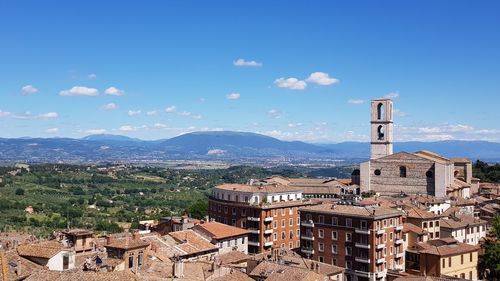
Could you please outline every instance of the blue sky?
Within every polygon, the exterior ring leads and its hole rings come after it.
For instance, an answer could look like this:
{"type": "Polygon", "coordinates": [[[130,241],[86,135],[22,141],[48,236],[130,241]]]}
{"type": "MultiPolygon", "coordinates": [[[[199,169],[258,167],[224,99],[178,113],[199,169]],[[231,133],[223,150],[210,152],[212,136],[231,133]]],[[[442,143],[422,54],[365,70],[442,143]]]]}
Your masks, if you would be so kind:
{"type": "Polygon", "coordinates": [[[209,130],[233,130],[257,132],[287,140],[329,143],[350,140],[367,141],[369,133],[369,99],[388,95],[393,97],[397,113],[395,119],[395,140],[416,140],[475,139],[500,141],[500,31],[500,3],[493,1],[167,1],[52,1],[1,1],[0,9],[0,137],[80,137],[96,133],[120,134],[147,139],[167,138],[190,131],[209,130]]]}

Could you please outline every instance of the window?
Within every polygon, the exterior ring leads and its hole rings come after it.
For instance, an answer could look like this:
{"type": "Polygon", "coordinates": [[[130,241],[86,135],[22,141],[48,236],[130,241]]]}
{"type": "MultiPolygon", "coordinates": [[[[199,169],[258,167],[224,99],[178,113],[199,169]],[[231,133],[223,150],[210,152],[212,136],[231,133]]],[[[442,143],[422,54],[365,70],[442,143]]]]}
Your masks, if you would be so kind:
{"type": "Polygon", "coordinates": [[[284,228],[286,224],[286,223],[285,219],[282,219],[282,227],[284,228]]]}
{"type": "Polygon", "coordinates": [[[423,228],[427,228],[427,222],[423,222],[423,228]]]}
{"type": "Polygon", "coordinates": [[[348,227],[352,227],[352,219],[348,218],[346,218],[346,226],[348,227]]]}
{"type": "Polygon", "coordinates": [[[233,207],[232,210],[232,215],[236,215],[236,208],[233,207]]]}
{"type": "Polygon", "coordinates": [[[384,105],[381,103],[379,103],[377,107],[377,119],[381,121],[384,116],[384,105]]]}
{"type": "Polygon", "coordinates": [[[338,225],[338,221],[337,217],[332,217],[332,225],[338,225]]]}
{"type": "Polygon", "coordinates": [[[433,222],[431,220],[429,223],[429,227],[433,227],[433,222]]]}
{"type": "Polygon", "coordinates": [[[332,245],[332,253],[337,254],[337,245],[332,245]]]}
{"type": "Polygon", "coordinates": [[[393,246],[390,246],[390,255],[393,255],[393,246]]]}
{"type": "Polygon", "coordinates": [[[385,136],[384,127],[381,125],[379,125],[377,130],[378,140],[384,140],[384,134],[385,136]]]}
{"type": "Polygon", "coordinates": [[[442,262],[442,268],[445,268],[445,260],[443,257],[442,262]]]}
{"type": "MultiPolygon", "coordinates": [[[[348,269],[352,269],[352,262],[350,261],[346,261],[346,268],[348,269]]],[[[348,274],[347,276],[349,276],[348,274]]]]}
{"type": "Polygon", "coordinates": [[[231,225],[234,226],[236,226],[236,219],[232,219],[231,221],[231,225]]]}
{"type": "Polygon", "coordinates": [[[365,230],[366,228],[367,230],[367,222],[363,220],[360,222],[361,229],[365,230]]]}
{"type": "Polygon", "coordinates": [[[399,169],[400,173],[400,177],[406,177],[407,175],[407,168],[404,166],[400,166],[399,169]]]}
{"type": "Polygon", "coordinates": [[[296,225],[300,225],[300,217],[297,217],[296,221],[296,225]]]}
{"type": "Polygon", "coordinates": [[[278,214],[278,211],[279,210],[275,209],[273,211],[273,215],[275,218],[278,214]]]}
{"type": "Polygon", "coordinates": [[[440,233],[439,232],[435,232],[435,238],[439,238],[440,237],[440,233]]]}
{"type": "Polygon", "coordinates": [[[319,215],[318,217],[319,223],[323,224],[324,222],[324,216],[323,215],[319,215]]]}
{"type": "Polygon", "coordinates": [[[450,256],[449,258],[448,256],[448,267],[451,267],[451,261],[452,261],[450,256]]]}
{"type": "Polygon", "coordinates": [[[228,207],[226,206],[224,206],[224,213],[227,214],[228,212],[228,207]]]}
{"type": "Polygon", "coordinates": [[[281,239],[283,240],[286,239],[286,235],[285,231],[282,231],[281,239]]]}
{"type": "Polygon", "coordinates": [[[352,248],[350,247],[346,247],[346,254],[347,256],[351,256],[352,254],[352,248]]]}
{"type": "Polygon", "coordinates": [[[337,240],[337,231],[332,231],[332,240],[337,240]]]}
{"type": "Polygon", "coordinates": [[[290,230],[289,233],[289,239],[293,239],[293,230],[290,230]]]}
{"type": "Polygon", "coordinates": [[[289,221],[289,226],[293,226],[294,225],[294,221],[293,218],[290,218],[289,221]]]}
{"type": "Polygon", "coordinates": [[[242,217],[246,216],[246,209],[242,209],[241,212],[241,216],[244,216],[242,217]]]}
{"type": "Polygon", "coordinates": [[[248,196],[245,196],[244,198],[245,202],[248,202],[249,200],[248,196]]]}
{"type": "Polygon", "coordinates": [[[319,229],[318,232],[318,237],[320,238],[324,238],[324,230],[323,229],[319,229]]]}
{"type": "Polygon", "coordinates": [[[68,255],[64,255],[63,258],[63,269],[65,269],[65,270],[69,268],[69,257],[68,255]]]}
{"type": "Polygon", "coordinates": [[[337,264],[337,260],[338,259],[334,258],[332,260],[332,265],[336,266],[337,264]]]}
{"type": "Polygon", "coordinates": [[[429,178],[431,178],[433,175],[432,171],[427,171],[426,173],[426,177],[429,178]]]}
{"type": "Polygon", "coordinates": [[[439,221],[435,221],[435,226],[438,227],[439,227],[439,221]]]}
{"type": "Polygon", "coordinates": [[[296,231],[297,235],[296,233],[297,237],[300,237],[300,229],[297,229],[296,231]]]}
{"type": "Polygon", "coordinates": [[[392,241],[393,239],[393,234],[391,231],[389,234],[389,240],[392,241]]]}
{"type": "Polygon", "coordinates": [[[132,268],[134,265],[134,257],[133,255],[129,256],[128,267],[128,268],[132,268]]]}
{"type": "Polygon", "coordinates": [[[465,263],[464,262],[464,257],[462,253],[461,258],[461,264],[465,263]]]}
{"type": "Polygon", "coordinates": [[[278,225],[278,221],[273,221],[273,228],[276,229],[277,229],[278,225]]]}
{"type": "Polygon", "coordinates": [[[324,244],[322,243],[317,244],[319,245],[318,248],[319,252],[324,252],[324,244]]]}
{"type": "Polygon", "coordinates": [[[380,176],[381,174],[381,170],[377,169],[374,171],[374,173],[376,176],[380,176]]]}
{"type": "Polygon", "coordinates": [[[284,215],[285,217],[286,212],[286,208],[281,209],[282,213],[281,211],[283,217],[284,215]]]}
{"type": "Polygon", "coordinates": [[[350,233],[346,233],[346,240],[347,242],[351,242],[352,240],[352,234],[350,233]]]}
{"type": "Polygon", "coordinates": [[[323,256],[319,256],[319,262],[324,262],[324,257],[323,256]]]}
{"type": "Polygon", "coordinates": [[[470,253],[470,262],[474,261],[473,260],[473,253],[470,253]]]}
{"type": "Polygon", "coordinates": [[[277,241],[278,239],[278,235],[275,231],[275,233],[273,233],[273,241],[277,241]]]}
{"type": "Polygon", "coordinates": [[[434,239],[434,233],[431,232],[429,233],[430,239],[434,239]]]}

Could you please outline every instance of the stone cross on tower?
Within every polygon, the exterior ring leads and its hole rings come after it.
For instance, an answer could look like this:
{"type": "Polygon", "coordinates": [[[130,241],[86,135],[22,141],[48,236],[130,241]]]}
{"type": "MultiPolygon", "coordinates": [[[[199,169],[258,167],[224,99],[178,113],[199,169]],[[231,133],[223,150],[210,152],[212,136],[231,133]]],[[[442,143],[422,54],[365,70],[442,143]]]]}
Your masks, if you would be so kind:
{"type": "Polygon", "coordinates": [[[371,159],[376,159],[385,156],[393,154],[393,103],[391,99],[376,99],[371,101],[371,159]]]}

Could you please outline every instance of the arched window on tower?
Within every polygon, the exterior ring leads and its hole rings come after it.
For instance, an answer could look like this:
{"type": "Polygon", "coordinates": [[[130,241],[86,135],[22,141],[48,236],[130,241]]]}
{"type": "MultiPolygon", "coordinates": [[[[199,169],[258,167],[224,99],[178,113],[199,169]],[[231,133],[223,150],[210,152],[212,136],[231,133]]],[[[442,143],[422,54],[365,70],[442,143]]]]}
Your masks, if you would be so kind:
{"type": "Polygon", "coordinates": [[[405,166],[401,166],[399,167],[400,173],[400,177],[406,177],[407,175],[407,170],[405,166]]]}
{"type": "Polygon", "coordinates": [[[381,125],[380,125],[377,130],[378,136],[378,140],[384,140],[384,134],[385,136],[384,127],[381,125]]]}
{"type": "Polygon", "coordinates": [[[377,107],[377,116],[378,120],[382,120],[384,115],[384,105],[381,103],[379,103],[377,107]]]}

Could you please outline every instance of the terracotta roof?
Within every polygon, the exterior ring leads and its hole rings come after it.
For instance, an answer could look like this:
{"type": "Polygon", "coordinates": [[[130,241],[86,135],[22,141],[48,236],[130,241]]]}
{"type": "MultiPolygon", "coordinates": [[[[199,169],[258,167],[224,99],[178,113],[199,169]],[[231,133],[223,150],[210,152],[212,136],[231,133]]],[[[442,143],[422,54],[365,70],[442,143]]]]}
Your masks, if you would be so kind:
{"type": "Polygon", "coordinates": [[[91,230],[81,229],[71,229],[73,230],[63,231],[64,234],[79,236],[82,235],[92,235],[95,233],[91,230]]]}
{"type": "Polygon", "coordinates": [[[219,277],[211,280],[214,281],[253,281],[255,280],[249,277],[249,276],[245,274],[240,271],[236,270],[232,270],[229,274],[219,277]]]}
{"type": "Polygon", "coordinates": [[[247,230],[232,226],[224,224],[217,222],[207,222],[194,227],[195,230],[200,230],[203,232],[208,234],[213,239],[217,240],[232,237],[250,234],[251,233],[247,230]]]}
{"type": "Polygon", "coordinates": [[[251,259],[251,256],[239,251],[232,251],[227,253],[219,255],[217,257],[223,265],[226,264],[235,264],[247,261],[247,260],[251,259]]]}
{"type": "Polygon", "coordinates": [[[273,185],[255,185],[235,184],[223,184],[214,188],[224,190],[237,191],[253,193],[278,193],[295,192],[302,191],[302,188],[286,185],[279,185],[281,184],[273,185]]]}
{"type": "Polygon", "coordinates": [[[179,244],[175,247],[180,250],[185,254],[190,254],[207,251],[217,250],[219,248],[212,244],[206,239],[202,236],[192,230],[183,230],[185,231],[172,232],[167,235],[175,239],[179,244]]]}
{"type": "Polygon", "coordinates": [[[419,156],[412,153],[404,152],[400,152],[392,154],[376,159],[370,161],[389,160],[395,160],[400,161],[404,160],[405,161],[424,162],[428,162],[431,160],[424,157],[419,156]]]}
{"type": "Polygon", "coordinates": [[[427,159],[438,163],[445,164],[449,164],[453,163],[449,159],[435,153],[428,151],[424,150],[413,153],[416,155],[427,159]]]}
{"type": "Polygon", "coordinates": [[[418,208],[416,207],[408,207],[410,208],[405,208],[406,216],[410,218],[425,219],[429,219],[441,217],[440,215],[437,215],[431,212],[426,211],[418,208]]]}
{"type": "Polygon", "coordinates": [[[411,232],[415,233],[419,235],[423,235],[429,232],[413,224],[409,223],[404,223],[403,228],[403,232],[411,232]]]}
{"type": "Polygon", "coordinates": [[[367,207],[347,205],[325,204],[318,205],[301,208],[300,207],[300,211],[312,212],[323,213],[328,213],[341,215],[357,217],[389,217],[400,216],[404,214],[400,211],[395,209],[390,208],[378,207],[367,207]]]}
{"type": "Polygon", "coordinates": [[[464,228],[468,226],[473,226],[486,225],[487,221],[475,218],[471,216],[463,215],[462,216],[458,216],[447,219],[441,219],[440,222],[441,222],[440,227],[454,229],[460,228],[464,228]]]}
{"type": "Polygon", "coordinates": [[[18,254],[16,250],[12,250],[4,252],[6,262],[6,266],[2,264],[2,259],[0,259],[0,280],[11,281],[17,280],[21,280],[26,277],[38,271],[43,269],[44,267],[24,258],[21,258],[18,254]],[[2,268],[6,269],[7,276],[2,275],[4,274],[2,268]],[[20,266],[21,270],[17,271],[20,266]],[[16,271],[18,272],[16,275],[16,271]]]}
{"type": "Polygon", "coordinates": [[[32,244],[23,244],[18,246],[17,251],[20,256],[27,257],[34,257],[47,259],[51,258],[63,250],[63,246],[61,243],[54,241],[45,241],[40,243],[32,244]]]}
{"type": "Polygon", "coordinates": [[[308,269],[290,266],[284,265],[279,264],[266,261],[263,261],[256,266],[249,274],[251,276],[261,277],[264,276],[266,281],[282,281],[285,279],[288,281],[319,280],[324,280],[325,276],[317,273],[308,269]]]}
{"type": "Polygon", "coordinates": [[[480,248],[478,245],[472,245],[461,243],[457,241],[452,238],[449,239],[443,238],[435,240],[431,240],[424,243],[418,243],[417,246],[419,248],[419,252],[433,255],[442,256],[449,256],[454,255],[476,251],[480,248]]]}
{"type": "Polygon", "coordinates": [[[93,281],[135,281],[140,280],[135,275],[126,271],[112,272],[94,272],[90,271],[84,272],[83,271],[77,272],[70,272],[50,271],[44,270],[33,274],[33,275],[24,280],[29,281],[74,281],[78,280],[93,281]]]}
{"type": "Polygon", "coordinates": [[[107,248],[112,248],[124,250],[126,251],[129,250],[148,247],[151,243],[144,241],[140,239],[135,239],[128,237],[126,238],[113,240],[112,242],[104,246],[107,248]]]}

